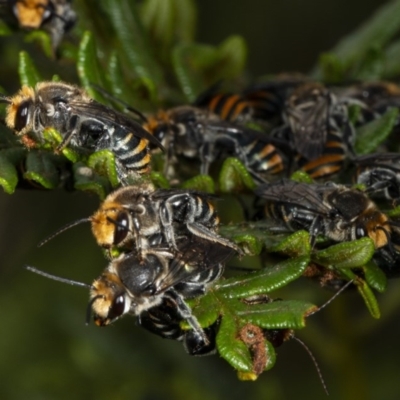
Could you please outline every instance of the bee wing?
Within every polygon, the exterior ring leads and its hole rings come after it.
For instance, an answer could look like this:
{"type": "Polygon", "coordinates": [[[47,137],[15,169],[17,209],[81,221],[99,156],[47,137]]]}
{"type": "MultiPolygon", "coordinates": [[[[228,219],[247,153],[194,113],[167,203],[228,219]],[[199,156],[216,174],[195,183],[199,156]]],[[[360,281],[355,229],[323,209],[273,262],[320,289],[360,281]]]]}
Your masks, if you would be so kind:
{"type": "Polygon", "coordinates": [[[179,252],[170,263],[169,268],[169,272],[163,280],[160,286],[160,292],[165,290],[178,284],[188,282],[198,274],[212,269],[219,264],[226,262],[232,256],[237,252],[234,249],[199,237],[192,236],[181,240],[177,244],[179,252]]]}
{"type": "Polygon", "coordinates": [[[165,150],[161,143],[150,133],[146,130],[138,123],[124,114],[95,101],[83,102],[72,101],[69,103],[71,110],[77,114],[82,114],[88,117],[113,125],[117,125],[127,131],[132,133],[136,136],[147,140],[162,149],[165,150]]]}
{"type": "Polygon", "coordinates": [[[400,154],[396,153],[380,153],[382,154],[376,153],[378,154],[371,154],[355,157],[353,161],[357,166],[364,167],[368,167],[379,166],[386,167],[396,172],[400,172],[400,154]]]}
{"type": "Polygon", "coordinates": [[[316,214],[327,215],[331,209],[322,201],[322,193],[329,189],[329,187],[325,185],[315,185],[295,182],[295,181],[286,180],[271,184],[265,184],[258,187],[255,191],[256,194],[269,202],[275,203],[295,205],[300,208],[309,210],[316,214]]]}
{"type": "Polygon", "coordinates": [[[290,123],[293,137],[293,144],[297,152],[309,160],[316,158],[322,154],[327,138],[330,101],[325,96],[316,101],[313,106],[302,110],[294,109],[287,109],[288,118],[290,123]]]}

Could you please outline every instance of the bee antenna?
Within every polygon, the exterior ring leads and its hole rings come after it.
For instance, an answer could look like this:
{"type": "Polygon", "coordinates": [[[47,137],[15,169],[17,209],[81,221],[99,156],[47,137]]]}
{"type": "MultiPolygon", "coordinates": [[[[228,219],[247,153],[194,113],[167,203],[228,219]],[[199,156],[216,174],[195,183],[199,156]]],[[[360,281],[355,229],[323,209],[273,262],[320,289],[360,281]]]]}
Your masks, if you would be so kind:
{"type": "Polygon", "coordinates": [[[92,220],[89,218],[84,218],[75,221],[66,225],[55,232],[40,242],[40,243],[36,246],[40,248],[41,247],[45,244],[51,240],[55,237],[67,230],[75,226],[85,222],[89,222],[92,220]]]}
{"type": "Polygon", "coordinates": [[[92,82],[89,82],[90,86],[94,88],[97,92],[101,93],[104,97],[114,102],[114,103],[118,103],[122,105],[127,110],[138,116],[143,122],[148,122],[148,121],[147,117],[138,110],[134,108],[130,105],[124,101],[114,96],[109,92],[102,87],[92,82]]]}
{"type": "Polygon", "coordinates": [[[10,104],[11,102],[9,98],[5,96],[0,95],[0,103],[6,103],[10,104]]]}
{"type": "Polygon", "coordinates": [[[314,364],[314,365],[316,369],[322,385],[326,395],[329,395],[329,390],[328,392],[327,386],[325,382],[320,368],[318,364],[316,359],[311,351],[305,343],[297,337],[293,335],[292,338],[296,340],[306,351],[309,355],[314,364]]]}
{"type": "Polygon", "coordinates": [[[345,290],[354,282],[354,280],[350,280],[343,286],[329,299],[323,304],[314,311],[310,312],[307,316],[308,317],[320,311],[324,308],[326,307],[334,300],[345,290]]]}
{"type": "Polygon", "coordinates": [[[31,266],[27,265],[23,267],[27,270],[50,279],[64,283],[66,283],[70,285],[84,287],[89,289],[93,289],[92,285],[85,283],[57,276],[48,273],[31,266]]]}

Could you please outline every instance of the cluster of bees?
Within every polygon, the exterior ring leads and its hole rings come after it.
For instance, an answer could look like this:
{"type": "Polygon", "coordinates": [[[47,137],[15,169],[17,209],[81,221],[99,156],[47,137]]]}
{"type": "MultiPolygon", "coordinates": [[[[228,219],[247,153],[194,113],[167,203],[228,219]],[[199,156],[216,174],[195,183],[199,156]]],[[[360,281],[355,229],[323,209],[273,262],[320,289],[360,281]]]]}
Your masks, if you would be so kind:
{"type": "MultiPolygon", "coordinates": [[[[42,82],[33,87],[23,86],[15,96],[1,98],[7,105],[5,123],[29,149],[45,141],[43,133],[47,128],[55,128],[63,138],[56,152],[68,147],[85,154],[107,149],[113,153],[121,186],[107,197],[94,215],[83,220],[90,222],[97,243],[107,250],[110,262],[103,272],[91,285],[68,280],[66,282],[90,288],[89,316],[93,313],[95,323],[100,326],[108,325],[127,313],[136,316],[140,325],[163,337],[181,340],[190,354],[206,354],[215,350],[216,327],[205,329],[201,327],[185,300],[201,296],[222,275],[226,261],[234,255],[240,256],[244,252],[236,244],[218,234],[219,219],[210,194],[186,189],[158,189],[145,178],[150,172],[151,154],[164,151],[164,173],[171,182],[179,182],[180,166],[189,161],[198,173],[208,174],[213,163],[228,156],[234,156],[240,160],[258,184],[255,194],[266,202],[263,217],[274,221],[274,232],[309,231],[313,247],[318,236],[324,236],[334,242],[352,241],[366,236],[372,239],[383,270],[389,274],[396,274],[400,242],[400,224],[380,211],[370,196],[386,198],[396,205],[400,196],[400,156],[395,153],[382,153],[358,157],[353,152],[355,128],[381,116],[400,100],[398,87],[388,83],[362,84],[332,90],[319,83],[297,76],[283,76],[273,81],[256,85],[239,94],[222,93],[216,85],[199,97],[195,104],[178,107],[147,117],[138,112],[134,116],[117,111],[90,98],[84,90],[73,85],[57,82],[42,82]],[[346,169],[348,163],[356,166],[355,180],[365,189],[354,188],[345,183],[322,182],[346,169]],[[310,184],[289,180],[288,176],[297,168],[307,172],[316,182],[310,184]],[[360,110],[356,121],[350,122],[348,109],[355,104],[360,110]],[[192,330],[182,330],[180,323],[185,320],[192,330]]],[[[66,281],[35,269],[29,269],[55,279],[66,281]]]]}
{"type": "MultiPolygon", "coordinates": [[[[300,75],[281,75],[270,81],[254,84],[239,93],[224,92],[218,83],[197,97],[196,102],[146,115],[129,107],[122,112],[95,101],[82,88],[63,82],[40,82],[34,87],[24,86],[12,97],[1,96],[0,101],[7,104],[5,123],[28,149],[42,146],[46,141],[44,133],[49,128],[55,129],[63,139],[54,151],[58,154],[66,147],[86,155],[106,149],[113,154],[120,187],[110,194],[92,216],[73,223],[90,222],[96,242],[106,251],[109,261],[101,275],[91,285],[54,276],[32,267],[27,268],[49,278],[89,288],[88,321],[92,316],[97,326],[106,326],[127,314],[135,316],[139,325],[163,337],[182,341],[190,354],[201,355],[215,352],[218,324],[203,329],[186,301],[203,295],[221,276],[230,257],[244,255],[244,249],[218,233],[219,221],[212,195],[199,191],[178,188],[183,179],[199,174],[211,176],[225,158],[234,157],[240,161],[257,185],[254,194],[263,201],[262,219],[273,220],[272,232],[308,231],[313,248],[319,235],[337,243],[369,237],[375,245],[375,261],[388,276],[399,275],[398,261],[400,253],[400,222],[380,210],[371,198],[386,201],[389,207],[397,206],[400,198],[400,155],[397,148],[383,144],[380,153],[357,156],[354,149],[357,129],[381,117],[391,108],[400,106],[400,87],[388,82],[360,83],[339,87],[329,87],[300,75]],[[175,188],[159,189],[148,180],[153,156],[163,157],[163,174],[175,188]],[[314,183],[303,183],[288,179],[297,170],[304,172],[314,183]],[[192,329],[182,329],[182,320],[192,329]]],[[[76,18],[69,0],[3,1],[11,8],[21,27],[49,29],[55,49],[76,18]]],[[[272,341],[270,330],[263,335],[272,341]]],[[[391,135],[397,134],[397,122],[391,135]]]]}

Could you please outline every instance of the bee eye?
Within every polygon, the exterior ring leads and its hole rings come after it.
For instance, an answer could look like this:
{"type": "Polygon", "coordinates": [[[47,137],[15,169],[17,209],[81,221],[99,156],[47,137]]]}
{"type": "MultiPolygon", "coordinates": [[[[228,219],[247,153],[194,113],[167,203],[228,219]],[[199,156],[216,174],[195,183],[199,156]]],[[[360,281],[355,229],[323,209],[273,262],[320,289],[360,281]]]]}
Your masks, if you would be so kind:
{"type": "Polygon", "coordinates": [[[114,244],[116,245],[120,243],[127,237],[129,230],[129,221],[128,216],[124,213],[120,213],[116,221],[116,228],[114,234],[114,244]]]}
{"type": "Polygon", "coordinates": [[[119,295],[113,302],[111,306],[108,314],[108,318],[111,320],[115,319],[119,317],[124,313],[125,307],[125,299],[123,295],[119,295]]]}
{"type": "Polygon", "coordinates": [[[357,238],[361,238],[365,236],[366,236],[364,228],[360,227],[357,227],[356,232],[356,236],[357,238]]]}
{"type": "Polygon", "coordinates": [[[27,124],[29,117],[29,108],[31,104],[31,101],[26,101],[22,103],[21,103],[17,110],[15,118],[15,129],[17,132],[25,128],[27,124]]]}

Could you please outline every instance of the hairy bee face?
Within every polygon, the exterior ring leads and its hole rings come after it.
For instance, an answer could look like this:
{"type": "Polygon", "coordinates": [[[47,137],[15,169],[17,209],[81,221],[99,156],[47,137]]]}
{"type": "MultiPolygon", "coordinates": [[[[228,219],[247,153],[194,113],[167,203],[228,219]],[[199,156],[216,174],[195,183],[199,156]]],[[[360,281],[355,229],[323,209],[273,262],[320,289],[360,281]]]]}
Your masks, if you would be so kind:
{"type": "Polygon", "coordinates": [[[30,29],[38,29],[42,24],[44,20],[48,19],[51,15],[53,8],[49,0],[16,0],[13,9],[14,14],[18,21],[21,28],[30,29]]]}
{"type": "Polygon", "coordinates": [[[93,284],[90,293],[90,304],[93,311],[95,324],[99,326],[105,326],[110,324],[130,311],[131,300],[117,275],[109,271],[105,271],[93,284]]]}

